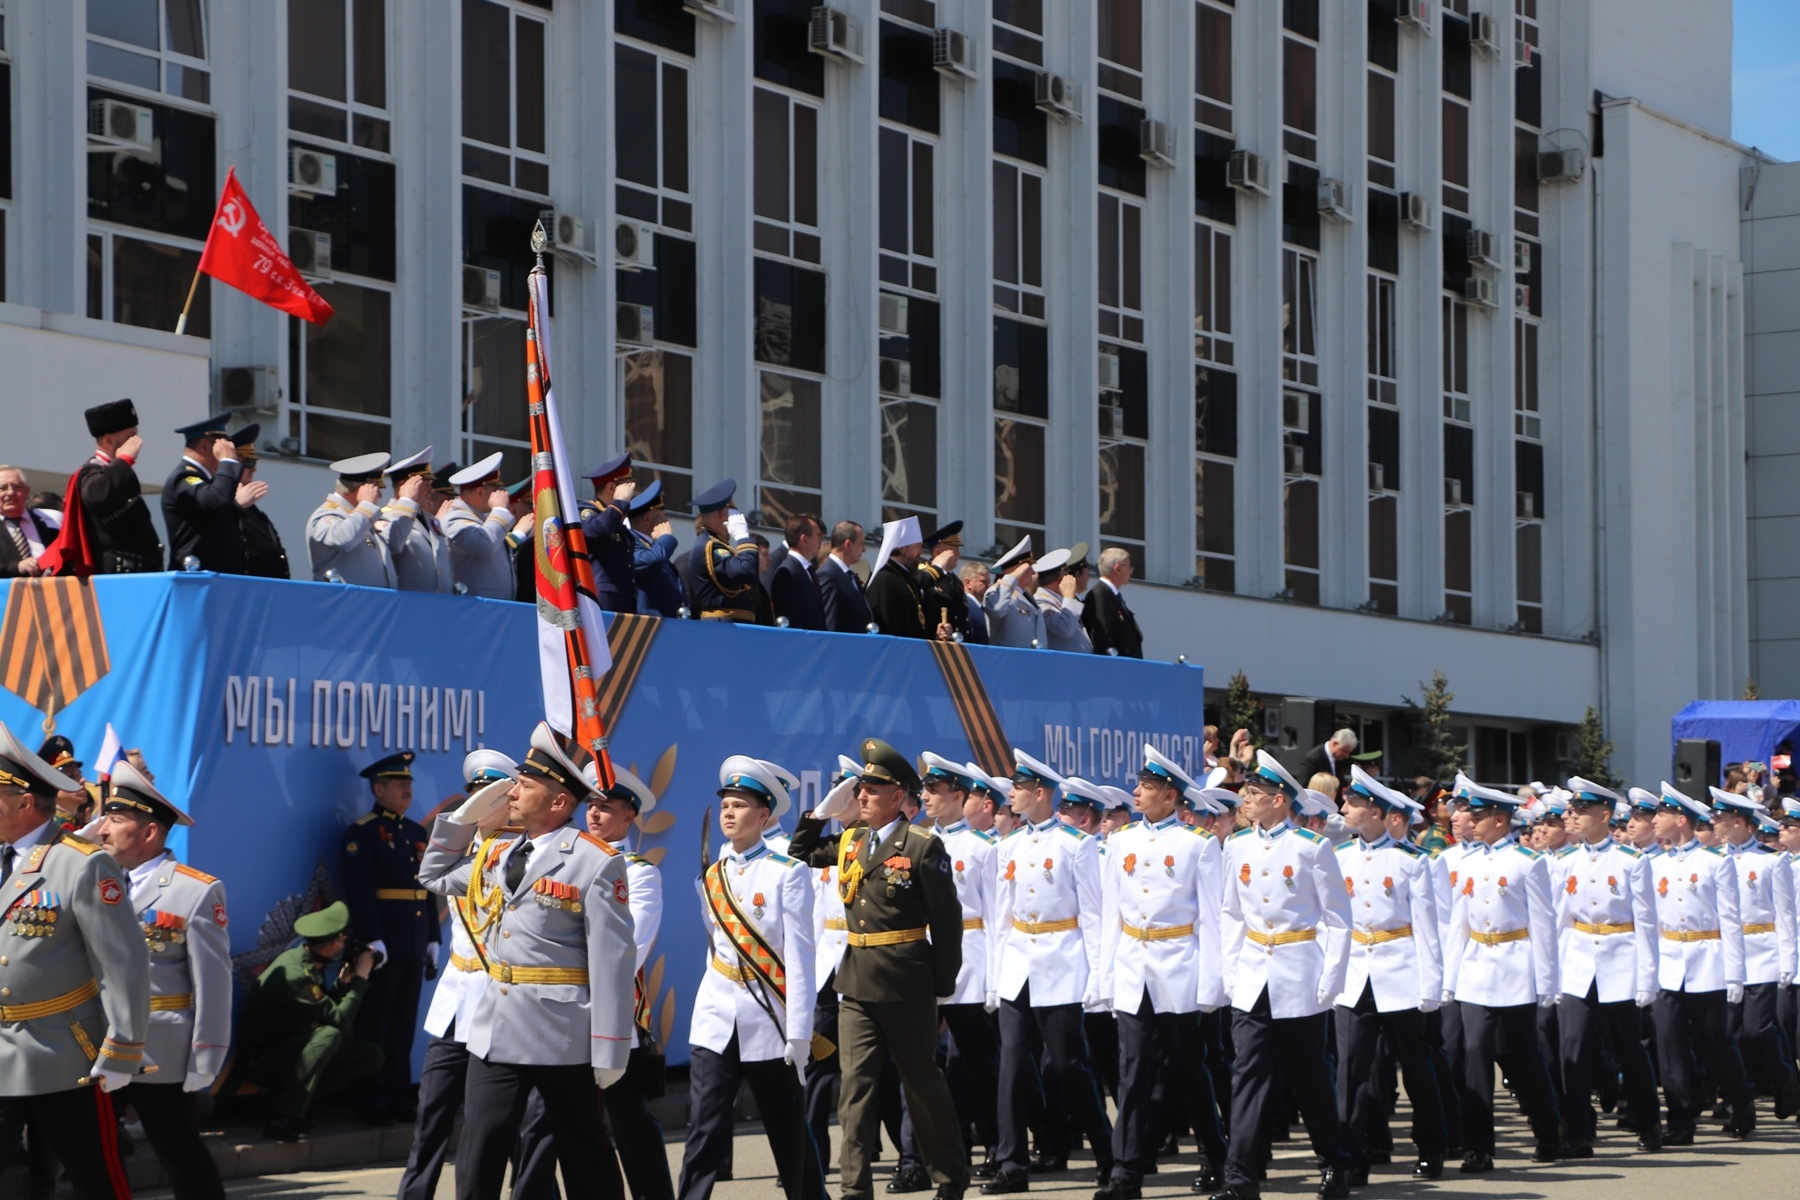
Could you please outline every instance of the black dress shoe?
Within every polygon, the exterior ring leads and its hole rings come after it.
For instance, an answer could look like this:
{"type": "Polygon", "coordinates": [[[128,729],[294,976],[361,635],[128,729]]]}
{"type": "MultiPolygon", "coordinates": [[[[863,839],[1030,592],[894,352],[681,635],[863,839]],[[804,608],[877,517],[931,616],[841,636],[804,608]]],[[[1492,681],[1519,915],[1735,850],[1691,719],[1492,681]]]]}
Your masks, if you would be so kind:
{"type": "Polygon", "coordinates": [[[1212,1196],[1209,1200],[1260,1200],[1260,1190],[1253,1187],[1239,1186],[1235,1187],[1227,1186],[1212,1196]]]}
{"type": "Polygon", "coordinates": [[[1141,1185],[1127,1180],[1115,1177],[1104,1182],[1093,1195],[1093,1200],[1140,1200],[1143,1194],[1141,1185]]]}
{"type": "Polygon", "coordinates": [[[1638,1137],[1637,1144],[1638,1150],[1647,1153],[1660,1153],[1664,1144],[1661,1138],[1653,1138],[1646,1135],[1638,1137]]]}
{"type": "Polygon", "coordinates": [[[987,1180],[993,1178],[999,1171],[998,1163],[991,1155],[982,1163],[973,1169],[972,1176],[978,1180],[987,1180]]]}
{"type": "Polygon", "coordinates": [[[890,1181],[886,1187],[886,1191],[891,1194],[915,1193],[931,1190],[931,1183],[929,1177],[923,1168],[909,1165],[902,1165],[896,1169],[890,1181]]]}
{"type": "Polygon", "coordinates": [[[1531,1158],[1534,1163],[1548,1163],[1557,1161],[1560,1156],[1560,1147],[1555,1144],[1539,1142],[1535,1145],[1531,1158]]]}
{"type": "Polygon", "coordinates": [[[294,1118],[283,1116],[276,1116],[269,1119],[264,1126],[264,1136],[284,1142],[299,1142],[308,1140],[308,1135],[302,1122],[294,1118]]]}
{"type": "Polygon", "coordinates": [[[947,1183],[938,1186],[934,1196],[934,1200],[963,1200],[967,1183],[947,1183]]]}
{"type": "Polygon", "coordinates": [[[1584,1140],[1577,1140],[1566,1143],[1563,1148],[1561,1157],[1568,1159],[1591,1159],[1594,1155],[1594,1148],[1591,1142],[1584,1140]]]}
{"type": "Polygon", "coordinates": [[[1096,1186],[1105,1186],[1113,1175],[1115,1165],[1111,1160],[1097,1165],[1095,1175],[1096,1186]]]}
{"type": "Polygon", "coordinates": [[[1728,1136],[1736,1140],[1749,1140],[1754,1134],[1754,1119],[1746,1120],[1738,1120],[1726,1126],[1723,1132],[1728,1136]]]}
{"type": "Polygon", "coordinates": [[[1347,1172],[1343,1167],[1323,1167],[1317,1194],[1318,1200],[1349,1200],[1351,1187],[1347,1172]]]}
{"type": "Polygon", "coordinates": [[[1443,1172],[1443,1158],[1428,1156],[1419,1159],[1415,1164],[1411,1172],[1412,1178],[1422,1180],[1435,1180],[1440,1178],[1443,1172]]]}
{"type": "Polygon", "coordinates": [[[1682,1146],[1692,1146],[1694,1142],[1695,1131],[1691,1128],[1681,1129],[1670,1128],[1665,1134],[1662,1140],[1662,1144],[1667,1147],[1682,1146]]]}
{"type": "Polygon", "coordinates": [[[1209,1195],[1224,1185],[1219,1169],[1209,1162],[1203,1162],[1201,1170],[1191,1186],[1191,1190],[1197,1193],[1209,1195]]]}
{"type": "Polygon", "coordinates": [[[1475,1152],[1466,1156],[1459,1168],[1460,1172],[1466,1174],[1477,1174],[1489,1172],[1494,1169],[1494,1159],[1489,1153],[1475,1152]]]}
{"type": "Polygon", "coordinates": [[[1035,1156],[1029,1161],[1028,1170],[1033,1174],[1056,1173],[1067,1171],[1067,1157],[1055,1155],[1044,1151],[1035,1156]]]}
{"type": "Polygon", "coordinates": [[[1367,1165],[1347,1167],[1344,1172],[1348,1184],[1352,1187],[1363,1187],[1368,1186],[1369,1178],[1369,1169],[1367,1165]]]}
{"type": "Polygon", "coordinates": [[[1001,1170],[982,1186],[981,1192],[986,1195],[999,1195],[1029,1192],[1029,1176],[1023,1171],[1001,1170]]]}

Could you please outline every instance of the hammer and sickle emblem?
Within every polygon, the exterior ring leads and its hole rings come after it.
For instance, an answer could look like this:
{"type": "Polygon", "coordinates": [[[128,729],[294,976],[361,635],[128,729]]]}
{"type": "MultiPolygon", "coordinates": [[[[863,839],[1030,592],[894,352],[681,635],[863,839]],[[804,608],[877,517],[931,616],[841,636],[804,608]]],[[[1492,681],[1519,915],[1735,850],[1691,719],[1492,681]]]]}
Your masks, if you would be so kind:
{"type": "Polygon", "coordinates": [[[235,237],[240,234],[247,222],[247,218],[241,205],[235,200],[227,200],[222,204],[218,222],[228,233],[235,237]]]}

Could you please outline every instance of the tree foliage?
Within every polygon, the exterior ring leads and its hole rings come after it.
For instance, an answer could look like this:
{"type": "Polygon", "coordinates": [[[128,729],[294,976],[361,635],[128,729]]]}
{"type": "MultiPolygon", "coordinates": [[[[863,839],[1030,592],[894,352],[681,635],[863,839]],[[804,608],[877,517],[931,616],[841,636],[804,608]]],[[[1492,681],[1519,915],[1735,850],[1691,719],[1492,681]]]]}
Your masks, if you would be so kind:
{"type": "Polygon", "coordinates": [[[1416,703],[1409,697],[1403,697],[1412,717],[1414,727],[1413,750],[1413,769],[1417,773],[1438,781],[1450,781],[1465,765],[1466,745],[1456,742],[1452,728],[1450,707],[1455,695],[1448,688],[1447,675],[1440,669],[1434,669],[1429,684],[1421,681],[1422,699],[1416,703]]]}
{"type": "Polygon", "coordinates": [[[1228,746],[1237,729],[1247,730],[1252,746],[1260,746],[1262,742],[1263,716],[1264,704],[1252,694],[1246,673],[1240,668],[1230,679],[1224,705],[1220,735],[1222,746],[1228,746]]]}

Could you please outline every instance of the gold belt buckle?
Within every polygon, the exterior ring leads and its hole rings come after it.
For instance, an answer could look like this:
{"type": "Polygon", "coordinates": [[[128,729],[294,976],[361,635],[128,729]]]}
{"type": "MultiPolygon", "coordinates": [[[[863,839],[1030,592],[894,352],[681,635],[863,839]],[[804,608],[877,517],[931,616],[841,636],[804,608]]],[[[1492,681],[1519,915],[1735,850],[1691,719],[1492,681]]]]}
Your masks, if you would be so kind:
{"type": "Polygon", "coordinates": [[[499,974],[499,981],[503,983],[508,983],[512,982],[512,969],[510,965],[506,964],[498,964],[499,974]]]}

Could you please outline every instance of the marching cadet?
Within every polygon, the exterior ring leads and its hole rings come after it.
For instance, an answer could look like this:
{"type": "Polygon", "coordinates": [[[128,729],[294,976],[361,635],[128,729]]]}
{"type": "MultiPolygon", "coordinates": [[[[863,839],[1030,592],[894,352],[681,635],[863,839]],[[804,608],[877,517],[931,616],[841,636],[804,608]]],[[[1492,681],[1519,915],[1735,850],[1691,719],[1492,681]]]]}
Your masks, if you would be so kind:
{"type": "MultiPolygon", "coordinates": [[[[1053,805],[1065,781],[1052,769],[1015,747],[1010,805],[1022,824],[999,844],[995,866],[999,874],[994,910],[992,971],[986,1005],[998,1009],[1001,1041],[998,1150],[999,1170],[981,1189],[986,1195],[1028,1192],[1027,1126],[1041,1052],[1077,1127],[1093,1147],[1097,1160],[1096,1183],[1104,1183],[1113,1174],[1112,1132],[1092,1070],[1082,1017],[1103,1007],[1099,954],[1103,905],[1098,868],[1099,842],[1057,819],[1053,805]]],[[[1046,1168],[1063,1169],[1064,1163],[1044,1163],[1046,1168]]]]}
{"type": "Polygon", "coordinates": [[[255,478],[259,459],[257,447],[260,425],[252,422],[231,434],[241,465],[240,480],[236,495],[236,512],[244,548],[246,573],[254,577],[289,579],[292,573],[287,553],[274,523],[258,505],[258,501],[269,493],[269,484],[255,478]]]}
{"type": "Polygon", "coordinates": [[[1639,787],[1630,787],[1627,792],[1629,808],[1624,841],[1650,859],[1663,851],[1655,832],[1655,817],[1660,808],[1660,798],[1658,794],[1639,787]]]}
{"type": "Polygon", "coordinates": [[[391,456],[380,451],[333,462],[329,468],[338,478],[337,489],[308,517],[307,544],[313,581],[326,581],[327,571],[334,571],[343,583],[390,589],[397,585],[389,541],[403,542],[410,533],[411,517],[384,518],[380,505],[384,473],[391,456]]]}
{"type": "MultiPolygon", "coordinates": [[[[1102,816],[1108,801],[1098,786],[1078,776],[1069,776],[1064,780],[1057,811],[1059,819],[1088,836],[1099,839],[1102,831],[1102,816]]],[[[1096,850],[1102,858],[1106,852],[1103,840],[1096,850]]]]}
{"type": "Polygon", "coordinates": [[[667,618],[678,618],[684,601],[680,576],[674,564],[678,545],[667,517],[662,497],[662,481],[656,480],[631,497],[629,511],[634,540],[633,573],[637,595],[637,613],[644,615],[657,615],[667,618]]]}
{"type": "Polygon", "coordinates": [[[915,580],[928,623],[938,625],[949,624],[953,640],[970,641],[971,630],[968,598],[958,573],[964,521],[956,519],[923,536],[924,556],[917,569],[915,580]]]}
{"type": "Polygon", "coordinates": [[[83,1200],[128,1200],[130,1193],[117,1147],[113,1093],[127,1087],[146,1066],[144,1052],[150,1007],[149,954],[132,908],[124,903],[129,887],[116,861],[88,840],[59,831],[52,822],[55,795],[67,781],[0,724],[0,915],[0,1123],[0,1172],[7,1170],[21,1124],[30,1116],[32,1136],[45,1138],[83,1200]]]}
{"type": "Polygon", "coordinates": [[[1788,879],[1783,876],[1780,855],[1758,842],[1754,823],[1766,809],[1748,795],[1713,788],[1714,826],[1720,837],[1720,847],[1735,866],[1738,886],[1738,919],[1742,929],[1745,973],[1743,998],[1728,1008],[1727,1031],[1739,1049],[1752,1080],[1774,1094],[1776,1118],[1786,1120],[1800,1107],[1792,1060],[1779,1029],[1777,994],[1782,975],[1791,973],[1795,931],[1794,895],[1788,879]]]}
{"type": "Polygon", "coordinates": [[[606,611],[630,613],[639,612],[633,566],[634,537],[629,522],[630,505],[637,489],[631,478],[632,456],[627,451],[583,475],[593,485],[595,502],[580,506],[587,551],[595,569],[595,584],[600,608],[606,611]]]}
{"type": "Polygon", "coordinates": [[[694,499],[697,540],[689,552],[686,578],[689,590],[688,608],[693,617],[705,620],[723,620],[747,624],[754,624],[753,597],[759,574],[759,548],[750,540],[746,518],[731,506],[736,480],[727,479],[701,493],[694,499]]]}
{"type": "Polygon", "coordinates": [[[397,1119],[411,1123],[416,1115],[411,1086],[411,1054],[426,960],[436,962],[438,927],[429,893],[420,885],[419,870],[429,836],[423,826],[406,815],[411,805],[413,751],[403,751],[380,759],[360,772],[373,797],[374,807],[351,823],[342,834],[340,863],[356,941],[375,950],[380,973],[373,977],[357,1017],[356,1037],[382,1046],[385,1056],[379,1085],[358,1094],[357,1112],[361,1120],[371,1125],[386,1125],[397,1119]]]}
{"type": "Polygon", "coordinates": [[[182,570],[187,557],[197,558],[203,570],[243,575],[246,565],[243,541],[237,518],[236,494],[242,468],[235,443],[224,431],[229,417],[220,414],[174,430],[184,438],[184,454],[164,483],[161,504],[168,536],[169,571],[182,570]]]}
{"type": "Polygon", "coordinates": [[[150,955],[150,1015],[145,1054],[161,1074],[136,1078],[121,1094],[118,1102],[133,1107],[178,1199],[223,1198],[224,1190],[216,1164],[201,1139],[194,1106],[185,1094],[208,1090],[223,1066],[230,1040],[232,977],[224,886],[219,880],[175,860],[166,847],[167,836],[176,825],[191,826],[194,821],[165,797],[128,761],[116,762],[96,838],[127,874],[132,904],[150,955]]]}
{"type": "Polygon", "coordinates": [[[433,492],[434,479],[431,460],[435,448],[429,445],[422,450],[388,465],[387,473],[397,492],[394,501],[382,510],[390,522],[399,517],[407,518],[396,536],[391,525],[388,541],[399,590],[448,594],[454,590],[450,545],[437,521],[433,492]]]}
{"type": "Polygon", "coordinates": [[[882,542],[865,591],[873,620],[879,632],[892,636],[922,639],[935,636],[941,640],[947,639],[951,627],[947,617],[937,613],[926,615],[916,573],[923,546],[919,523],[916,515],[884,523],[882,542]]]}
{"type": "MultiPolygon", "coordinates": [[[[821,1161],[830,1161],[830,1117],[837,1107],[834,1086],[841,1078],[841,1058],[837,1049],[839,1001],[834,979],[848,944],[848,927],[844,903],[835,884],[836,862],[816,869],[814,885],[814,979],[818,986],[814,1015],[815,1054],[806,1067],[804,1083],[805,1117],[820,1151],[821,1161]]],[[[833,789],[860,778],[862,763],[840,754],[833,789]]]]}
{"type": "Polygon", "coordinates": [[[954,996],[963,958],[963,907],[954,884],[952,860],[943,842],[905,818],[904,804],[920,787],[919,776],[904,756],[880,738],[863,740],[861,774],[838,785],[817,809],[798,823],[792,847],[796,856],[817,865],[835,865],[839,895],[845,906],[848,944],[835,981],[840,999],[839,1028],[842,1059],[840,1189],[845,1200],[872,1200],[871,1168],[878,1141],[878,1087],[885,1059],[891,1059],[900,1077],[921,1155],[940,1200],[960,1200],[969,1180],[968,1160],[954,1105],[935,1059],[940,1000],[954,996]],[[861,827],[846,830],[834,847],[823,839],[826,822],[861,817],[861,827]]]}
{"type": "Polygon", "coordinates": [[[1305,1120],[1312,1146],[1323,1166],[1317,1195],[1323,1200],[1346,1197],[1349,1190],[1326,1049],[1327,1015],[1345,983],[1352,917],[1343,874],[1331,844],[1320,835],[1294,826],[1288,818],[1301,787],[1269,753],[1259,750],[1240,792],[1240,812],[1251,823],[1224,840],[1224,895],[1221,930],[1235,1052],[1230,1141],[1224,1173],[1224,1187],[1213,1200],[1253,1200],[1270,1120],[1278,1101],[1277,1084],[1283,1080],[1305,1120]]]}
{"type": "Polygon", "coordinates": [[[1102,815],[1100,836],[1104,839],[1110,839],[1111,835],[1133,822],[1133,794],[1115,786],[1101,784],[1098,789],[1104,797],[1106,806],[1102,815]]]}
{"type": "Polygon", "coordinates": [[[1147,744],[1132,805],[1143,818],[1113,836],[1101,864],[1102,906],[1098,988],[1100,999],[1116,1016],[1118,1053],[1118,1118],[1113,1133],[1114,1170],[1095,1194],[1095,1200],[1139,1200],[1144,1176],[1154,1171],[1163,1122],[1152,1099],[1160,1066],[1173,1062],[1183,1076],[1179,1093],[1205,1157],[1193,1189],[1206,1193],[1218,1188],[1226,1148],[1217,1123],[1204,1055],[1198,1014],[1225,1004],[1217,913],[1223,892],[1220,844],[1211,834],[1182,824],[1177,813],[1194,781],[1171,760],[1147,744]]]}
{"type": "MultiPolygon", "coordinates": [[[[1779,844],[1782,848],[1781,862],[1787,869],[1783,876],[1793,894],[1798,926],[1800,923],[1800,849],[1800,800],[1792,796],[1782,796],[1780,802],[1780,812],[1777,822],[1779,844]]],[[[1778,989],[1778,1008],[1782,1029],[1791,1047],[1800,1047],[1800,989],[1794,982],[1800,978],[1800,932],[1797,932],[1795,953],[1784,968],[1784,982],[1778,989]]]]}
{"type": "Polygon", "coordinates": [[[983,599],[989,627],[990,645],[1026,648],[1040,648],[1047,645],[1044,616],[1034,598],[1037,587],[1029,534],[994,562],[992,569],[993,582],[983,599]]]}
{"type": "Polygon", "coordinates": [[[442,532],[449,542],[454,583],[462,585],[468,595],[504,600],[514,599],[515,581],[509,538],[514,525],[508,492],[501,484],[500,466],[503,454],[495,452],[450,477],[450,482],[459,492],[443,517],[442,532]]]}
{"type": "Polygon", "coordinates": [[[1049,649],[1080,653],[1092,653],[1092,644],[1081,622],[1082,605],[1076,597],[1076,578],[1065,570],[1071,558],[1069,549],[1053,549],[1035,563],[1037,582],[1034,598],[1042,614],[1049,649]]]}
{"type": "Polygon", "coordinates": [[[811,1056],[813,1032],[812,882],[801,861],[770,850],[761,838],[767,814],[786,790],[761,761],[735,754],[720,764],[719,822],[727,843],[698,881],[709,959],[695,1000],[690,1029],[690,1122],[677,1193],[685,1200],[703,1200],[711,1195],[733,1135],[733,1111],[741,1080],[749,1083],[789,1200],[823,1200],[823,1169],[817,1147],[803,1119],[799,1076],[811,1056]]]}
{"type": "Polygon", "coordinates": [[[1608,820],[1622,797],[1601,785],[1577,776],[1569,780],[1568,821],[1576,839],[1551,861],[1558,930],[1557,958],[1561,992],[1559,1060],[1566,1132],[1565,1158],[1591,1158],[1597,1123],[1591,1100],[1602,1037],[1617,1062],[1630,1115],[1637,1127],[1640,1150],[1660,1151],[1662,1140],[1653,1069],[1639,1038],[1639,1010],[1650,1008],[1656,993],[1657,952],[1656,917],[1649,861],[1640,851],[1612,840],[1608,820]]]}
{"type": "Polygon", "coordinates": [[[1376,1086],[1379,1043],[1384,1039],[1397,1059],[1413,1113],[1412,1139],[1419,1156],[1411,1174],[1416,1179],[1440,1178],[1447,1141],[1439,1086],[1430,1062],[1425,1016],[1439,1008],[1443,989],[1443,968],[1429,854],[1404,840],[1417,804],[1353,764],[1342,815],[1355,836],[1336,847],[1352,911],[1351,949],[1344,990],[1336,1002],[1337,1043],[1340,1060],[1338,1103],[1350,1164],[1350,1185],[1367,1186],[1370,1146],[1378,1124],[1386,1124],[1385,1099],[1376,1086]]]}
{"type": "Polygon", "coordinates": [[[1695,828],[1712,823],[1713,811],[1663,781],[1655,821],[1656,836],[1665,849],[1650,859],[1659,935],[1658,994],[1654,1004],[1657,1056],[1668,1112],[1664,1145],[1690,1146],[1709,1091],[1715,1089],[1733,1114],[1725,1132],[1739,1139],[1750,1137],[1755,1125],[1754,1095],[1735,1043],[1726,1035],[1729,1005],[1741,1002],[1744,994],[1745,956],[1735,864],[1722,851],[1699,844],[1695,828]],[[1706,1086],[1702,1085],[1695,1061],[1696,1053],[1705,1060],[1706,1086]]]}
{"type": "Polygon", "coordinates": [[[625,860],[613,847],[572,825],[578,805],[593,795],[582,771],[590,756],[579,744],[539,722],[515,782],[502,779],[484,787],[434,823],[419,880],[442,896],[467,895],[475,949],[489,977],[470,1017],[465,1043],[470,1054],[463,1131],[458,1150],[458,1195],[466,1200],[497,1200],[531,1089],[541,1092],[564,1183],[571,1195],[621,1200],[624,1193],[601,1113],[601,1090],[624,1076],[632,1042],[635,950],[625,860]],[[518,832],[495,836],[477,861],[467,853],[477,834],[502,807],[518,832]]]}
{"type": "Polygon", "coordinates": [[[1008,790],[985,773],[978,764],[971,762],[963,764],[962,772],[970,784],[964,807],[964,818],[974,831],[983,835],[991,842],[997,842],[996,818],[999,805],[1005,803],[1008,790]]]}
{"type": "Polygon", "coordinates": [[[95,453],[78,470],[69,489],[76,502],[64,519],[64,566],[76,565],[70,557],[75,548],[65,543],[81,530],[98,559],[89,565],[101,574],[154,572],[163,568],[163,551],[134,467],[142,447],[135,404],[128,397],[86,409],[84,415],[90,434],[96,441],[95,453]]]}
{"type": "Polygon", "coordinates": [[[1536,1138],[1533,1161],[1552,1162],[1559,1156],[1559,1119],[1549,1073],[1537,1046],[1535,1008],[1557,1003],[1555,919],[1547,860],[1513,840],[1509,825],[1520,800],[1516,796],[1477,784],[1458,774],[1456,791],[1470,805],[1469,838],[1459,867],[1461,882],[1452,898],[1452,916],[1443,949],[1445,995],[1458,1001],[1463,1049],[1464,1173],[1484,1173],[1494,1166],[1493,1063],[1500,1060],[1536,1138]]]}

